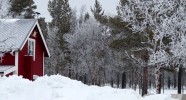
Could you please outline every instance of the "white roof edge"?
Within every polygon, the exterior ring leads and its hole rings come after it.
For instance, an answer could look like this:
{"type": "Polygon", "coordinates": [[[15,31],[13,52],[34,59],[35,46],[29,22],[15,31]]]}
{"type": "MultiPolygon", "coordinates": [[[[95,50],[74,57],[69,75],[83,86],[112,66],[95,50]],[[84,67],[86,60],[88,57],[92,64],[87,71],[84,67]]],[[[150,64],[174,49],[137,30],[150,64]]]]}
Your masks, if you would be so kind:
{"type": "Polygon", "coordinates": [[[29,32],[29,33],[22,44],[20,48],[20,50],[22,50],[28,39],[34,29],[36,25],[36,21],[33,26],[32,27],[32,28],[29,32]]]}
{"type": "Polygon", "coordinates": [[[25,40],[21,46],[20,50],[22,50],[28,39],[35,27],[37,25],[39,32],[43,42],[48,55],[50,58],[50,54],[48,48],[46,44],[46,41],[45,40],[42,32],[40,26],[38,22],[38,20],[37,20],[30,31],[25,40]]]}
{"type": "Polygon", "coordinates": [[[40,34],[43,42],[48,55],[50,58],[50,53],[48,49],[48,47],[44,38],[43,34],[41,30],[41,28],[38,22],[38,21],[37,19],[36,24],[37,26],[40,34]]]}

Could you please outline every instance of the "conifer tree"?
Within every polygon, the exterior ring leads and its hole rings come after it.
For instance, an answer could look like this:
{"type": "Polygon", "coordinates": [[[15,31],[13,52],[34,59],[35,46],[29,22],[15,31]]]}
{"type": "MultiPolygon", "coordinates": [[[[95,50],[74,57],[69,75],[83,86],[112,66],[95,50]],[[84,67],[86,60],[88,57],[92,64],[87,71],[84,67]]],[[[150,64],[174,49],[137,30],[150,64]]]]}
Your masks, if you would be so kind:
{"type": "Polygon", "coordinates": [[[89,19],[90,17],[89,13],[87,12],[85,15],[84,21],[85,19],[85,21],[89,19]]]}
{"type": "Polygon", "coordinates": [[[45,39],[46,39],[48,35],[47,31],[48,33],[47,24],[45,21],[45,18],[44,17],[40,17],[38,20],[40,26],[45,39]]]}
{"type": "MultiPolygon", "coordinates": [[[[131,55],[133,55],[141,60],[145,63],[145,65],[139,67],[143,67],[144,71],[143,76],[143,95],[146,94],[147,94],[147,80],[148,82],[147,74],[148,76],[147,67],[147,63],[149,58],[148,57],[148,53],[146,47],[150,46],[146,44],[142,44],[143,42],[147,42],[147,36],[143,35],[142,33],[138,32],[136,34],[132,34],[131,26],[130,26],[128,22],[123,22],[120,16],[119,8],[117,8],[118,12],[118,15],[114,17],[105,17],[104,13],[102,10],[102,8],[99,2],[96,0],[95,3],[94,10],[93,8],[91,9],[93,13],[95,18],[101,23],[110,27],[112,31],[113,36],[113,38],[115,34],[120,34],[121,38],[114,39],[110,44],[109,47],[115,50],[124,51],[122,52],[128,51],[126,52],[131,54],[127,54],[128,59],[130,59],[129,62],[136,62],[138,61],[135,61],[132,56],[128,56],[131,55]],[[141,48],[141,50],[136,50],[139,48],[141,48]],[[134,61],[130,61],[130,60],[134,60],[134,61]]],[[[126,0],[120,0],[120,6],[122,6],[126,5],[128,1],[126,0]]],[[[133,63],[133,66],[138,66],[133,63]]]]}
{"type": "Polygon", "coordinates": [[[34,1],[32,0],[12,0],[11,3],[10,12],[10,16],[11,14],[13,18],[19,17],[22,18],[34,18],[34,13],[35,15],[34,8],[35,10],[37,6],[35,4],[34,6],[34,1]]]}
{"type": "MultiPolygon", "coordinates": [[[[55,34],[57,38],[55,41],[59,46],[60,53],[59,51],[57,55],[54,55],[54,60],[56,57],[57,62],[56,69],[56,73],[62,73],[64,69],[64,68],[69,69],[70,62],[70,52],[67,46],[67,42],[64,39],[64,35],[69,33],[70,31],[71,33],[71,21],[72,13],[70,5],[68,0],[50,0],[48,6],[48,10],[53,19],[49,26],[51,28],[57,28],[57,30],[55,34]],[[59,53],[61,55],[60,57],[62,58],[58,59],[59,57],[59,53]]],[[[71,76],[70,73],[71,71],[69,70],[68,73],[69,77],[71,76]]]]}
{"type": "Polygon", "coordinates": [[[107,23],[108,22],[107,18],[104,14],[104,12],[100,3],[98,0],[95,0],[95,3],[93,9],[91,6],[91,10],[95,18],[95,19],[101,23],[107,23]]]}

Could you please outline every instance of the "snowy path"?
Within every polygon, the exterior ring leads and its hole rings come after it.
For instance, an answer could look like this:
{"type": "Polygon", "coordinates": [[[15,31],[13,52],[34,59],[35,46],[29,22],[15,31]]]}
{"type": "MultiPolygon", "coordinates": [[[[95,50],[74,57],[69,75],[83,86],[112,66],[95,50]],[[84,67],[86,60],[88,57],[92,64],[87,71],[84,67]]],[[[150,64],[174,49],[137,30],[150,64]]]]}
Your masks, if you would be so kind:
{"type": "Polygon", "coordinates": [[[164,95],[153,95],[143,98],[136,92],[130,89],[114,89],[109,87],[105,87],[89,86],[82,84],[82,83],[62,76],[56,75],[57,76],[53,76],[49,77],[47,76],[39,78],[36,81],[32,82],[28,80],[23,79],[20,77],[14,76],[7,78],[6,77],[0,78],[0,100],[172,100],[168,94],[164,95]]]}

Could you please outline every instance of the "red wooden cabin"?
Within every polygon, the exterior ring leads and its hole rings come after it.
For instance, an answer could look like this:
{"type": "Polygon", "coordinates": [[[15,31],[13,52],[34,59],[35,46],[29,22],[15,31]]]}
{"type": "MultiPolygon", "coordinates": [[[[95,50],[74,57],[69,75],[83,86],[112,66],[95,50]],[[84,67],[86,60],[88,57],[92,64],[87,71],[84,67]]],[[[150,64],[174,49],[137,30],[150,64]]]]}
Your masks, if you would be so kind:
{"type": "Polygon", "coordinates": [[[39,25],[37,20],[35,19],[0,19],[0,41],[4,41],[4,43],[0,45],[0,50],[2,53],[4,49],[2,47],[6,48],[4,52],[6,52],[2,58],[0,60],[0,74],[1,76],[6,75],[21,75],[25,78],[32,80],[33,80],[33,77],[38,76],[43,76],[44,74],[44,58],[50,56],[50,54],[39,25]]]}

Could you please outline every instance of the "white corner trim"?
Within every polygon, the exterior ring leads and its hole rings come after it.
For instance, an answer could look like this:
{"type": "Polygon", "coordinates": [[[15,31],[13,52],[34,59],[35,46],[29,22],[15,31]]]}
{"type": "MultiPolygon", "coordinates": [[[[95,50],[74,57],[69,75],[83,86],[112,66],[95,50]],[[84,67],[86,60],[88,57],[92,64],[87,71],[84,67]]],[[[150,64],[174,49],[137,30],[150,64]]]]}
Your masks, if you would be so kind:
{"type": "Polygon", "coordinates": [[[18,58],[19,54],[17,50],[15,53],[15,70],[13,74],[16,75],[18,75],[18,62],[19,56],[18,58]]]}
{"type": "Polygon", "coordinates": [[[35,80],[40,76],[37,75],[33,75],[33,79],[35,80]]]}
{"type": "Polygon", "coordinates": [[[45,65],[44,67],[45,59],[44,53],[45,54],[43,51],[43,75],[44,77],[44,73],[45,65]]]}
{"type": "Polygon", "coordinates": [[[43,42],[48,55],[50,58],[50,53],[48,49],[47,45],[42,32],[41,29],[40,25],[39,24],[37,20],[36,24],[38,28],[40,34],[43,42]]]}

